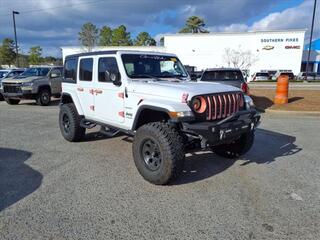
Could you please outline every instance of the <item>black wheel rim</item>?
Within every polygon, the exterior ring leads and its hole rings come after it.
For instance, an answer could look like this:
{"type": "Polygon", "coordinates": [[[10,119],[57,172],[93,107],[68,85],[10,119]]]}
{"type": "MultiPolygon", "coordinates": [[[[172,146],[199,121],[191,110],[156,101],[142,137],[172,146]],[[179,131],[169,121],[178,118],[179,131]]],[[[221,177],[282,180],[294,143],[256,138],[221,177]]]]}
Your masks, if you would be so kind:
{"type": "Polygon", "coordinates": [[[69,133],[70,129],[70,120],[68,115],[67,114],[63,114],[62,118],[62,122],[63,128],[66,133],[69,133]]]}
{"type": "Polygon", "coordinates": [[[147,140],[146,138],[141,146],[141,152],[140,152],[143,159],[147,168],[152,171],[155,171],[159,169],[161,165],[162,161],[160,149],[157,143],[151,139],[148,138],[147,140]]]}
{"type": "Polygon", "coordinates": [[[47,92],[43,92],[45,93],[42,93],[42,99],[43,103],[48,103],[50,98],[49,94],[47,92]]]}

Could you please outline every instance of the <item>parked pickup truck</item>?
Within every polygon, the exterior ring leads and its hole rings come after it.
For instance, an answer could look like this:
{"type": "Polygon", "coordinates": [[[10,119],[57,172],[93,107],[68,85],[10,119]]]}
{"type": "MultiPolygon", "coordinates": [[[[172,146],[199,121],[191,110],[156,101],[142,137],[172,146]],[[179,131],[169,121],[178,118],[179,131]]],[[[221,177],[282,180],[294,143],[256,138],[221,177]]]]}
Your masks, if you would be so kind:
{"type": "Polygon", "coordinates": [[[101,133],[111,137],[120,132],[128,135],[133,136],[133,159],[140,174],[148,181],[154,184],[165,184],[176,178],[183,169],[185,153],[195,149],[210,149],[219,155],[229,158],[236,158],[246,153],[253,145],[255,129],[259,122],[260,118],[253,106],[252,99],[244,94],[239,88],[216,83],[190,81],[190,77],[176,55],[164,53],[129,51],[103,51],[66,56],[64,68],[63,91],[61,98],[59,118],[59,124],[62,136],[68,141],[74,142],[83,139],[86,130],[97,126],[101,127],[101,133]]]}
{"type": "Polygon", "coordinates": [[[38,105],[46,106],[50,104],[51,100],[51,96],[59,97],[61,93],[62,67],[55,67],[50,66],[46,67],[35,67],[29,68],[21,74],[15,77],[2,80],[2,94],[8,104],[14,105],[19,103],[21,99],[35,99],[38,105]]]}
{"type": "Polygon", "coordinates": [[[250,93],[249,92],[249,88],[247,83],[246,82],[241,70],[236,68],[210,68],[205,70],[199,80],[200,81],[210,82],[214,82],[233,86],[242,89],[242,91],[246,94],[250,93]]]}

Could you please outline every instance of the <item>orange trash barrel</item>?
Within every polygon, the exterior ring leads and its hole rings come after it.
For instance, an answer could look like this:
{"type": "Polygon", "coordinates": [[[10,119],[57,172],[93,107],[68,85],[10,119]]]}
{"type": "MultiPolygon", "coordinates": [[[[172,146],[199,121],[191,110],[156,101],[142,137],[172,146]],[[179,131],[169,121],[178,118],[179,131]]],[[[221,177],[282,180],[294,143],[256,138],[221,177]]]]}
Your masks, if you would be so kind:
{"type": "Polygon", "coordinates": [[[276,95],[274,99],[274,103],[277,104],[283,104],[288,103],[288,96],[289,80],[289,76],[284,74],[282,74],[277,78],[277,82],[276,95]]]}

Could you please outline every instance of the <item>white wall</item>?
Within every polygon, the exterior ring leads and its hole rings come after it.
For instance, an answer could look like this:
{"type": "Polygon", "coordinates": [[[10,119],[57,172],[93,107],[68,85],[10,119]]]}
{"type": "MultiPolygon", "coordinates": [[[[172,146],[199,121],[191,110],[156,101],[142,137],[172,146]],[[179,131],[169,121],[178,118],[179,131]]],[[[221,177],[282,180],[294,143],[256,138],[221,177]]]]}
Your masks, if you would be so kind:
{"type": "Polygon", "coordinates": [[[226,48],[235,49],[250,50],[257,60],[250,69],[250,74],[262,70],[271,70],[286,69],[291,70],[297,75],[300,71],[302,54],[304,43],[304,30],[296,31],[284,31],[262,32],[230,33],[191,34],[178,34],[165,36],[164,41],[165,47],[167,52],[171,52],[177,54],[182,62],[186,65],[196,66],[198,70],[215,67],[228,67],[227,63],[224,61],[223,57],[226,48]],[[262,50],[266,46],[270,46],[274,48],[270,50],[262,50]],[[289,49],[285,46],[294,46],[299,49],[289,49]]]}
{"type": "MultiPolygon", "coordinates": [[[[223,57],[226,48],[235,49],[250,50],[257,60],[250,68],[249,74],[252,75],[256,72],[263,70],[291,70],[297,75],[300,71],[304,41],[305,30],[288,30],[286,31],[264,31],[236,33],[220,33],[198,34],[176,34],[164,36],[164,47],[156,46],[137,47],[133,46],[107,47],[96,47],[92,51],[115,50],[131,50],[150,51],[174,53],[178,56],[184,65],[196,66],[198,70],[217,67],[228,67],[227,63],[224,61],[223,57]],[[266,50],[262,49],[267,46],[271,46],[274,49],[266,50]],[[290,47],[295,46],[295,49],[285,47],[290,47]]],[[[68,55],[87,51],[80,47],[61,47],[62,51],[63,59],[68,55]]]]}

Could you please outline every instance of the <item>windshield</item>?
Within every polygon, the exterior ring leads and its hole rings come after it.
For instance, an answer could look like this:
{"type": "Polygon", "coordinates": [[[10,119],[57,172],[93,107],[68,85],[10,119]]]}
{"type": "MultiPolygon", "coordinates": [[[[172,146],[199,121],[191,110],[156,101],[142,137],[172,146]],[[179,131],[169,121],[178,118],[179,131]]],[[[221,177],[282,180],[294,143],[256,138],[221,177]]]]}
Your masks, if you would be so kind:
{"type": "Polygon", "coordinates": [[[138,54],[122,54],[122,60],[128,77],[133,78],[148,78],[152,77],[159,78],[172,78],[187,77],[188,75],[186,71],[180,61],[175,57],[169,56],[138,54]]]}
{"type": "Polygon", "coordinates": [[[30,68],[28,69],[21,74],[20,76],[46,76],[50,69],[51,68],[30,68]]]}
{"type": "Polygon", "coordinates": [[[202,77],[202,81],[233,81],[238,80],[242,81],[243,80],[243,76],[241,72],[242,71],[205,71],[202,77]]]}
{"type": "Polygon", "coordinates": [[[8,73],[10,71],[0,71],[0,78],[4,78],[8,73]]]}

